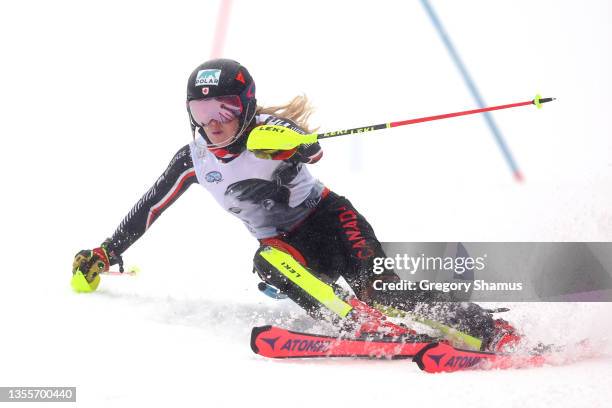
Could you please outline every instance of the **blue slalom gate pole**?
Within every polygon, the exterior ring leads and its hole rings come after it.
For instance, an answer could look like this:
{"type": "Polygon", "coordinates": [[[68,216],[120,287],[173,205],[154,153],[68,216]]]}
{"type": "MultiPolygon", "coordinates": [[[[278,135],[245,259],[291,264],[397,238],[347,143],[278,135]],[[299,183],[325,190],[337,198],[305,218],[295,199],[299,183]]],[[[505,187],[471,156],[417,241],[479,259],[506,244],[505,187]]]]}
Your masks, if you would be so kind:
{"type": "MultiPolygon", "coordinates": [[[[466,84],[477,104],[481,108],[485,108],[485,103],[478,90],[444,28],[428,0],[420,0],[447,49],[450,55],[461,74],[466,84]]],[[[519,182],[523,180],[523,176],[521,172],[518,168],[500,131],[489,112],[484,112],[484,118],[494,137],[506,161],[512,172],[515,179],[519,182]]]]}

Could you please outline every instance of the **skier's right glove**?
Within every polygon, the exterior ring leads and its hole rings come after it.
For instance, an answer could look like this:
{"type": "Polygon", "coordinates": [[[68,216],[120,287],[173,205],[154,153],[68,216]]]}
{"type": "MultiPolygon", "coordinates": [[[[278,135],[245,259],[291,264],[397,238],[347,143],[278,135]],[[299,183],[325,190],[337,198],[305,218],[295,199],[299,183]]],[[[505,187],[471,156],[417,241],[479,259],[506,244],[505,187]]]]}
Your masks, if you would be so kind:
{"type": "Polygon", "coordinates": [[[72,269],[73,277],[71,283],[74,290],[78,292],[91,292],[96,290],[100,281],[100,273],[108,271],[110,267],[110,261],[106,250],[103,246],[90,250],[80,250],[75,256],[72,269]]]}

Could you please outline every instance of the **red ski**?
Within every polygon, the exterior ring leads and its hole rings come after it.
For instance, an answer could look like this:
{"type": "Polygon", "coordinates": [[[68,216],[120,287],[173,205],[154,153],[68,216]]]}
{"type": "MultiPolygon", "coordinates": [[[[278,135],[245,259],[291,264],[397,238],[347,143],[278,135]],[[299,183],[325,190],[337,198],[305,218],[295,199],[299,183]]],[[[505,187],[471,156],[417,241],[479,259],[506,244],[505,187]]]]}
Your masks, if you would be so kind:
{"type": "Polygon", "coordinates": [[[445,372],[452,372],[461,370],[478,369],[482,370],[493,369],[524,368],[527,367],[537,367],[546,363],[548,358],[543,354],[529,355],[505,354],[457,349],[445,343],[430,343],[421,349],[412,360],[423,370],[430,373],[445,372]]]}
{"type": "Polygon", "coordinates": [[[570,357],[562,355],[550,349],[524,354],[504,354],[458,349],[444,342],[427,340],[427,336],[406,337],[400,341],[391,339],[387,340],[378,340],[343,338],[295,332],[273,326],[253,327],[251,338],[251,347],[254,352],[263,356],[273,358],[350,357],[358,357],[388,359],[412,359],[423,370],[430,373],[449,372],[478,369],[480,370],[537,367],[546,364],[561,364],[587,357],[590,353],[587,343],[580,343],[577,352],[570,357]]]}
{"type": "Polygon", "coordinates": [[[403,358],[412,358],[424,347],[430,342],[372,341],[360,339],[341,338],[290,331],[273,326],[253,327],[251,338],[251,347],[254,352],[263,356],[273,358],[297,358],[320,357],[357,357],[398,359],[403,358]]]}

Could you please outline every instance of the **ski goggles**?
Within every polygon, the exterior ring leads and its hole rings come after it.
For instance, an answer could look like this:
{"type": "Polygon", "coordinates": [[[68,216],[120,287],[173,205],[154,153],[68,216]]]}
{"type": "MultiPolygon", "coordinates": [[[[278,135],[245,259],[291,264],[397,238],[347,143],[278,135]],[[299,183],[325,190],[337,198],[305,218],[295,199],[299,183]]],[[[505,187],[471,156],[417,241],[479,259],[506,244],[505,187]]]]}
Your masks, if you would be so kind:
{"type": "Polygon", "coordinates": [[[236,95],[232,96],[226,96],[206,98],[207,99],[192,100],[188,102],[188,107],[191,114],[196,123],[204,127],[208,126],[210,122],[214,120],[220,123],[228,123],[235,119],[239,118],[243,110],[242,104],[239,96],[236,95]]]}

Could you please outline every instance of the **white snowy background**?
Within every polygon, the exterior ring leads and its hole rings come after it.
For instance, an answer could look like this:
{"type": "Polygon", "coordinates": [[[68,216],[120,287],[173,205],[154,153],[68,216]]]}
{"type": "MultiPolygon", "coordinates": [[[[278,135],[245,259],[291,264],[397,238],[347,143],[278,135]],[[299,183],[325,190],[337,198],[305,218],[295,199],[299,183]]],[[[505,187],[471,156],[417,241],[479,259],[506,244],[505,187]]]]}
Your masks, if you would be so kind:
{"type": "MultiPolygon", "coordinates": [[[[275,406],[342,407],[347,406],[606,407],[612,398],[612,358],[606,356],[562,367],[428,376],[408,361],[271,361],[252,354],[248,343],[251,326],[273,323],[300,329],[318,329],[296,306],[266,298],[258,292],[250,261],[258,244],[238,221],[222,211],[200,186],[195,185],[159,219],[143,238],[125,253],[125,263],[139,265],[140,277],[106,277],[94,295],[75,295],[69,286],[72,257],[80,249],[95,247],[114,230],[122,218],[161,173],[175,152],[191,138],[184,104],[186,80],[192,69],[210,56],[218,1],[21,1],[0,4],[0,131],[2,271],[0,275],[0,386],[78,386],[77,406],[275,406]]],[[[612,7],[611,2],[438,0],[432,2],[487,102],[492,105],[531,100],[536,92],[560,99],[540,110],[525,107],[493,114],[526,179],[516,184],[481,116],[465,117],[326,141],[324,159],[310,170],[333,190],[348,196],[373,225],[383,241],[612,241],[612,83],[612,7]]],[[[257,81],[258,100],[264,105],[281,103],[302,92],[318,107],[312,122],[324,132],[476,107],[419,1],[243,1],[234,2],[224,55],[242,61],[257,81]]],[[[517,304],[507,317],[532,337],[564,344],[587,337],[610,350],[611,304],[517,304]]]]}

